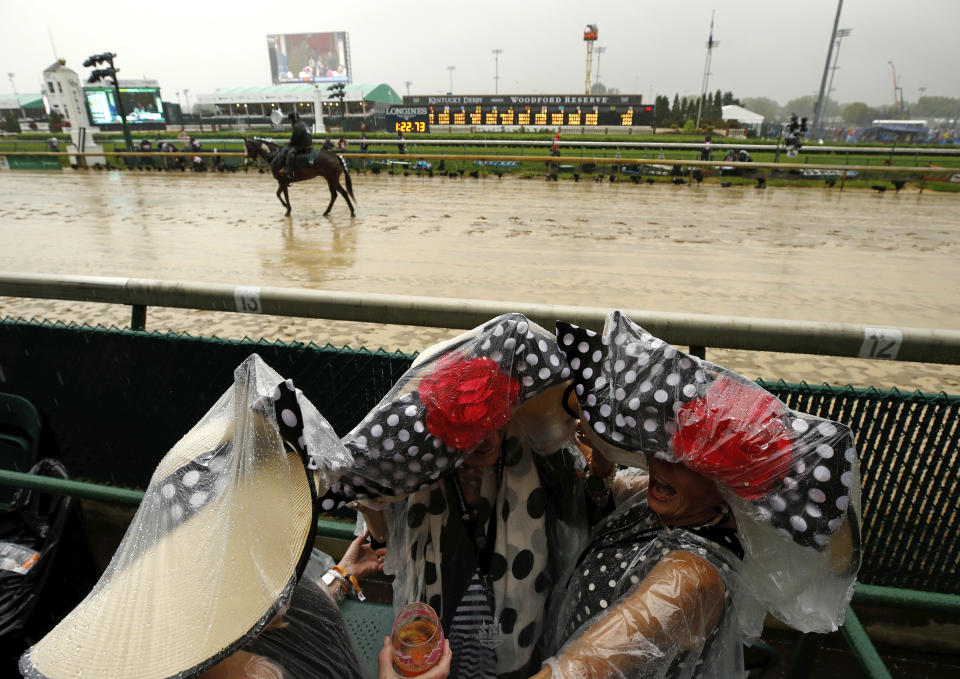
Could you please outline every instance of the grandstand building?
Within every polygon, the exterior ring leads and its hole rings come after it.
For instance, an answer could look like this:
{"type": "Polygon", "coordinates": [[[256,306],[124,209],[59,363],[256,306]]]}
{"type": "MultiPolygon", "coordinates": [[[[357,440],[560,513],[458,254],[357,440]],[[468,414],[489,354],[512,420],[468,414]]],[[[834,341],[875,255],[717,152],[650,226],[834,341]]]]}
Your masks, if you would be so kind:
{"type": "Polygon", "coordinates": [[[339,128],[342,120],[344,129],[356,131],[364,124],[369,130],[383,127],[387,107],[403,103],[400,95],[388,85],[378,84],[345,84],[343,103],[324,85],[300,84],[286,84],[273,86],[220,88],[212,93],[198,95],[195,110],[203,124],[226,125],[256,125],[269,124],[271,113],[277,109],[285,116],[295,110],[309,125],[315,122],[318,105],[322,107],[324,125],[328,128],[339,128]]]}

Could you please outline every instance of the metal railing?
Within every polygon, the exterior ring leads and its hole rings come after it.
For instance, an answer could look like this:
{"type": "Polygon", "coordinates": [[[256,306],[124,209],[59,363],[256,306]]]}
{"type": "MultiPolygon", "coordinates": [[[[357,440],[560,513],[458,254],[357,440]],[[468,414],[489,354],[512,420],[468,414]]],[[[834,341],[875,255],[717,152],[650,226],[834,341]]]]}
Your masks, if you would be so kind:
{"type": "MultiPolygon", "coordinates": [[[[610,141],[547,140],[527,139],[500,139],[477,136],[469,138],[447,139],[410,137],[402,140],[395,138],[367,138],[366,143],[375,146],[396,146],[403,144],[412,148],[418,146],[500,147],[535,148],[551,148],[556,142],[559,147],[575,149],[590,148],[618,150],[625,149],[694,151],[698,154],[704,147],[704,142],[610,141]]],[[[803,146],[801,154],[887,155],[905,155],[960,156],[960,146],[948,146],[944,148],[888,145],[854,146],[829,146],[809,143],[803,146]]],[[[744,149],[758,153],[786,152],[785,144],[741,141],[739,143],[711,142],[711,151],[744,149]]],[[[46,144],[45,140],[12,141],[0,140],[0,155],[15,153],[17,144],[34,145],[46,144]],[[7,145],[14,145],[12,152],[2,150],[7,145]]],[[[244,137],[202,138],[203,145],[228,144],[243,145],[244,137]]],[[[258,136],[258,132],[275,141],[286,143],[287,135],[271,135],[270,131],[252,131],[248,137],[258,136]]],[[[122,139],[102,138],[99,143],[124,144],[122,139]]],[[[357,146],[361,140],[351,136],[347,141],[357,146]]],[[[140,152],[124,152],[133,155],[141,155],[140,152]]],[[[38,150],[29,153],[35,155],[42,152],[38,150]]],[[[190,152],[185,150],[177,155],[190,152]]]]}
{"type": "MultiPolygon", "coordinates": [[[[32,274],[1,274],[0,295],[131,305],[133,330],[145,330],[147,306],[155,306],[372,323],[463,329],[470,329],[504,312],[519,312],[549,329],[558,318],[586,327],[601,329],[608,308],[416,296],[411,296],[150,279],[32,274]]],[[[868,326],[856,324],[623,309],[626,314],[650,332],[673,344],[691,346],[691,352],[702,356],[706,347],[960,365],[960,330],[868,326]]]]}
{"type": "MultiPolygon", "coordinates": [[[[577,165],[614,166],[618,171],[625,166],[678,166],[691,170],[695,168],[737,168],[757,170],[804,171],[823,170],[838,174],[841,181],[841,190],[849,173],[875,173],[921,176],[921,193],[927,179],[932,175],[951,175],[960,174],[959,168],[920,166],[867,165],[851,165],[800,163],[718,161],[706,161],[691,159],[658,159],[591,156],[557,156],[531,155],[412,153],[355,153],[345,152],[340,154],[347,159],[374,159],[473,161],[512,161],[520,163],[542,162],[548,165],[577,165]]],[[[154,157],[245,157],[246,153],[239,151],[191,151],[169,152],[107,151],[96,152],[40,151],[17,151],[13,152],[0,152],[0,156],[20,156],[121,157],[149,158],[154,157]]]]}
{"type": "MultiPolygon", "coordinates": [[[[44,476],[4,469],[0,469],[0,487],[22,488],[36,490],[46,493],[69,496],[120,505],[138,507],[145,493],[141,490],[114,487],[101,484],[44,476]]],[[[317,536],[351,541],[355,538],[353,524],[325,519],[319,519],[317,523],[317,536]]]]}

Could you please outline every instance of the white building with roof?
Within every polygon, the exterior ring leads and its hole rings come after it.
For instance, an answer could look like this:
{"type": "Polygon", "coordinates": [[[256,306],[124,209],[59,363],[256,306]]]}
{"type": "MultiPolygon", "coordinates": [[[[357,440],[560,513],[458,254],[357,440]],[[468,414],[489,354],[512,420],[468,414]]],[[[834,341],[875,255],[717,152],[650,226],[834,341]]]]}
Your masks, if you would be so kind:
{"type": "Polygon", "coordinates": [[[722,108],[722,118],[724,121],[731,120],[735,120],[742,126],[754,129],[756,133],[760,133],[764,119],[763,115],[751,111],[738,105],[724,105],[722,108]]]}

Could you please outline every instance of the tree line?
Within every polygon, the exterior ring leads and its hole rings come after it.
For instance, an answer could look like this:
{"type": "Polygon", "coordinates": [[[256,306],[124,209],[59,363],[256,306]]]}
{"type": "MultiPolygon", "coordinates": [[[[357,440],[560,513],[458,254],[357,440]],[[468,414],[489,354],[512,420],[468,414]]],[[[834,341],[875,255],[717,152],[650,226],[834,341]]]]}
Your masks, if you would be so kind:
{"type": "MultiPolygon", "coordinates": [[[[957,121],[960,117],[960,99],[942,96],[922,96],[915,102],[906,102],[896,106],[871,106],[862,102],[841,103],[829,100],[825,104],[824,116],[828,125],[838,120],[849,126],[868,126],[875,119],[927,119],[931,127],[937,127],[936,119],[943,119],[957,121]]],[[[792,113],[813,119],[817,96],[811,95],[795,98],[782,105],[770,98],[762,97],[737,98],[730,92],[722,92],[718,89],[715,93],[709,93],[704,96],[700,114],[701,128],[726,126],[722,114],[722,106],[734,104],[764,116],[767,121],[786,121],[792,113]]],[[[687,121],[697,121],[700,97],[693,96],[681,97],[675,93],[672,100],[666,95],[655,96],[655,123],[657,127],[688,128],[687,121]]],[[[608,88],[601,83],[595,83],[592,87],[593,94],[619,94],[619,89],[608,88]]]]}

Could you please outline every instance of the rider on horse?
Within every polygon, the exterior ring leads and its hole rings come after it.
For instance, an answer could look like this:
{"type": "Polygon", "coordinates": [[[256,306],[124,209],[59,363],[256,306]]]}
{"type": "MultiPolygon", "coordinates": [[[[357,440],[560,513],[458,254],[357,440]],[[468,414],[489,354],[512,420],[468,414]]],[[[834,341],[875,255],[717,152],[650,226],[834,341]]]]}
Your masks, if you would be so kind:
{"type": "Polygon", "coordinates": [[[286,161],[286,175],[293,178],[296,154],[308,152],[312,149],[312,138],[306,125],[300,118],[296,111],[291,111],[288,116],[293,126],[292,136],[288,146],[286,161]]]}

